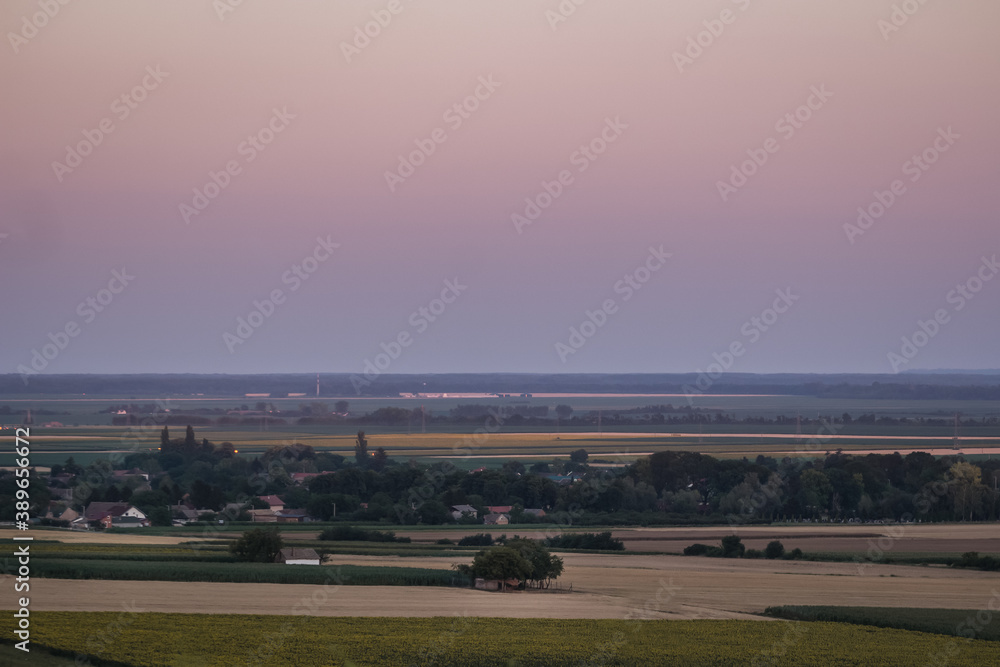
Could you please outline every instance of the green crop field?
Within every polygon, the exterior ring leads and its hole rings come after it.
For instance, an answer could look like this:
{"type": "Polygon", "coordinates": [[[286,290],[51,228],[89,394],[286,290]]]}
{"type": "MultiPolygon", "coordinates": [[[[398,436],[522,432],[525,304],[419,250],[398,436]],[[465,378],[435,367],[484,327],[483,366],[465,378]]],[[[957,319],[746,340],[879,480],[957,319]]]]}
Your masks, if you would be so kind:
{"type": "Polygon", "coordinates": [[[260,563],[192,562],[175,560],[169,561],[73,559],[63,558],[43,558],[32,561],[32,576],[65,579],[89,579],[251,583],[318,584],[336,583],[344,585],[360,585],[445,586],[468,585],[464,577],[447,570],[412,568],[344,565],[335,567],[260,563]]]}
{"type": "MultiPolygon", "coordinates": [[[[729,621],[558,620],[469,618],[460,616],[431,618],[343,618],[296,616],[204,615],[191,614],[38,612],[32,615],[32,641],[68,655],[84,654],[133,666],[266,664],[281,667],[321,665],[422,665],[441,664],[465,666],[653,665],[718,666],[734,664],[912,666],[931,664],[939,656],[947,656],[950,667],[979,667],[995,663],[999,646],[994,642],[958,640],[943,636],[902,630],[865,628],[847,624],[729,621]]],[[[10,626],[13,619],[6,614],[4,624],[10,626]]]]}
{"type": "MultiPolygon", "coordinates": [[[[979,610],[867,607],[807,606],[780,606],[768,608],[765,613],[783,619],[798,621],[817,621],[845,623],[917,631],[1000,642],[1000,614],[987,609],[979,610]]],[[[994,605],[999,613],[1000,595],[995,593],[994,605]]]]}

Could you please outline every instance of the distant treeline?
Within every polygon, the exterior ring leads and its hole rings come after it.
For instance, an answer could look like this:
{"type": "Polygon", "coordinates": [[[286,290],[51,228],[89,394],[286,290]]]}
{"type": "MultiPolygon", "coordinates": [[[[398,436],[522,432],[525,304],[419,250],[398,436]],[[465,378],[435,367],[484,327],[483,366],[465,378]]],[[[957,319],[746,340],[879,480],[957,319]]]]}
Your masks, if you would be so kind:
{"type": "MultiPolygon", "coordinates": [[[[823,375],[809,374],[724,374],[710,381],[696,373],[676,374],[497,374],[446,374],[412,375],[384,374],[362,389],[361,396],[397,396],[402,393],[626,393],[783,394],[843,398],[968,400],[1000,400],[1000,376],[974,373],[852,374],[823,375]],[[700,379],[704,391],[696,390],[700,379]]],[[[171,374],[97,375],[32,375],[24,382],[19,374],[0,375],[0,395],[64,395],[175,396],[181,395],[236,396],[248,394],[264,394],[283,399],[292,393],[315,397],[316,378],[314,374],[229,375],[171,374]]],[[[320,374],[320,396],[357,396],[351,374],[320,374]]]]}

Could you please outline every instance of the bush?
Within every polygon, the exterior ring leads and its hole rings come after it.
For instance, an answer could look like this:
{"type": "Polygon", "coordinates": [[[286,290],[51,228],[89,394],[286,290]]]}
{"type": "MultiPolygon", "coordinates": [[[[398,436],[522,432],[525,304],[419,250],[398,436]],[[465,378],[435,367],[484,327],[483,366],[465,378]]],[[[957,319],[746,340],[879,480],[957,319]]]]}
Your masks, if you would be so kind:
{"type": "Polygon", "coordinates": [[[283,544],[281,537],[276,529],[268,530],[257,528],[246,532],[230,546],[230,551],[239,560],[248,562],[273,563],[276,557],[282,548],[283,544]]]}
{"type": "Polygon", "coordinates": [[[447,538],[443,538],[436,541],[436,544],[441,545],[451,545],[455,544],[453,541],[447,538]]]}
{"type": "Polygon", "coordinates": [[[458,543],[459,546],[492,546],[494,542],[492,534],[481,533],[480,534],[470,535],[461,538],[458,543]]]}
{"type": "Polygon", "coordinates": [[[357,541],[380,542],[411,543],[410,537],[396,537],[395,533],[388,531],[383,531],[367,530],[350,526],[335,526],[323,530],[319,536],[319,539],[325,541],[357,541]]]}
{"type": "Polygon", "coordinates": [[[1000,570],[1000,560],[991,556],[979,556],[978,552],[967,552],[962,555],[960,559],[954,563],[954,567],[979,569],[989,571],[995,571],[1000,570]]]}
{"type": "Polygon", "coordinates": [[[722,545],[723,557],[730,558],[742,558],[746,550],[745,544],[743,545],[740,537],[736,535],[728,535],[721,538],[722,545]]]}
{"type": "Polygon", "coordinates": [[[763,551],[755,549],[747,549],[744,554],[742,558],[753,559],[760,559],[764,558],[765,554],[763,551]]]}
{"type": "Polygon", "coordinates": [[[683,551],[683,555],[688,556],[701,556],[706,554],[711,548],[708,544],[696,543],[686,547],[683,551]]]}
{"type": "Polygon", "coordinates": [[[800,548],[796,548],[790,552],[784,554],[782,558],[785,560],[795,560],[803,558],[803,553],[800,548]]]}
{"type": "Polygon", "coordinates": [[[625,549],[624,544],[621,540],[612,537],[610,530],[600,533],[572,533],[546,538],[546,545],[553,548],[595,550],[620,551],[625,549]]]}
{"type": "Polygon", "coordinates": [[[783,544],[779,541],[775,540],[768,543],[764,552],[767,559],[775,559],[782,558],[785,552],[783,544]]]}

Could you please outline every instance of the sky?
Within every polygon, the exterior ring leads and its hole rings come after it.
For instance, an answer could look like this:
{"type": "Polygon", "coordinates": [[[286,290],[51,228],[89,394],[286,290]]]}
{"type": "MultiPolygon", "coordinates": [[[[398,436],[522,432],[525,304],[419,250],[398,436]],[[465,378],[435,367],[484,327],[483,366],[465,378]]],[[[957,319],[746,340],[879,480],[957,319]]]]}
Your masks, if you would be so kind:
{"type": "Polygon", "coordinates": [[[34,373],[491,372],[895,372],[920,368],[1000,368],[997,204],[1000,5],[992,0],[837,0],[517,1],[383,0],[360,2],[234,0],[110,1],[7,0],[0,7],[0,126],[0,373],[34,373]]]}

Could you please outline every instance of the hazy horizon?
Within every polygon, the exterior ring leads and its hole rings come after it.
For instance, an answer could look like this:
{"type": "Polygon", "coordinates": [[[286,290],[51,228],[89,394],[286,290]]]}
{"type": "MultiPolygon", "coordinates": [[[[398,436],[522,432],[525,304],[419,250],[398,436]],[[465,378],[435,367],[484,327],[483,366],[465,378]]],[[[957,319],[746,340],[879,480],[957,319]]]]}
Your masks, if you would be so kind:
{"type": "Polygon", "coordinates": [[[358,2],[244,3],[220,14],[212,2],[140,4],[114,0],[67,4],[31,32],[37,1],[12,0],[1,7],[4,136],[0,139],[0,278],[4,285],[0,373],[355,373],[388,358],[380,372],[691,373],[717,364],[734,373],[858,373],[1000,367],[995,180],[1000,144],[995,115],[1000,5],[982,0],[929,3],[892,24],[895,0],[810,3],[740,0],[585,3],[563,18],[557,0],[510,4],[422,2],[358,2]],[[859,207],[876,212],[886,213],[859,221],[859,207]]]}

